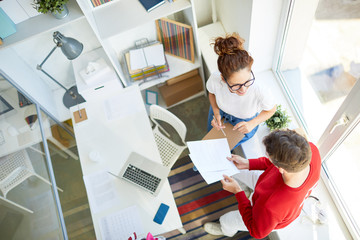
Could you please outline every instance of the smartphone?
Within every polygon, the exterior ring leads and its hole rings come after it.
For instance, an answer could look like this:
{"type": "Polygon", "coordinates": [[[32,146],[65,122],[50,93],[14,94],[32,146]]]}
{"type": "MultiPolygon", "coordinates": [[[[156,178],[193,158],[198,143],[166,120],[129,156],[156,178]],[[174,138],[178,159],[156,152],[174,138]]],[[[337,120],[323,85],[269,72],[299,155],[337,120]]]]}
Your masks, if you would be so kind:
{"type": "Polygon", "coordinates": [[[167,213],[169,208],[169,206],[163,203],[162,202],[153,220],[155,222],[159,224],[162,224],[167,213]]]}

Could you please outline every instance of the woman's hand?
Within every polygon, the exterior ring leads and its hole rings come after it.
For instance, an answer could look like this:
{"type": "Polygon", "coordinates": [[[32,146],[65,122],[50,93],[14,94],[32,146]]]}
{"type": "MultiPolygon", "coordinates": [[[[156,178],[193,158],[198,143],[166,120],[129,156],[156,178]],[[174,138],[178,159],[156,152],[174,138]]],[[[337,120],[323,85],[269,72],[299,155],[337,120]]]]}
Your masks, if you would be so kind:
{"type": "Polygon", "coordinates": [[[223,188],[223,189],[232,193],[235,194],[239,192],[243,191],[238,183],[233,178],[226,175],[222,175],[224,176],[224,179],[222,180],[221,181],[223,188]]]}
{"type": "Polygon", "coordinates": [[[211,125],[218,130],[222,129],[220,128],[224,128],[226,127],[222,124],[221,120],[221,116],[220,114],[216,114],[215,116],[214,114],[214,118],[211,122],[211,125]]]}
{"type": "Polygon", "coordinates": [[[241,170],[242,169],[249,169],[249,160],[242,157],[241,156],[232,154],[232,156],[231,157],[227,157],[228,160],[233,162],[234,164],[237,168],[237,169],[241,170]]]}
{"type": "Polygon", "coordinates": [[[233,128],[233,130],[239,131],[241,133],[245,134],[250,132],[257,126],[251,122],[253,121],[246,122],[242,121],[244,122],[240,122],[236,124],[233,128]]]}

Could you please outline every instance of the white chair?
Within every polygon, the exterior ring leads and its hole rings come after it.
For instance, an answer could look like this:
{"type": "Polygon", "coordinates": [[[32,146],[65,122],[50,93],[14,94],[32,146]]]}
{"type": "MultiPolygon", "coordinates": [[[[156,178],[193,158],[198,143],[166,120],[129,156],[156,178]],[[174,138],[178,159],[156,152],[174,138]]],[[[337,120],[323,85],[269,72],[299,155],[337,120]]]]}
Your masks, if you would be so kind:
{"type": "Polygon", "coordinates": [[[32,176],[36,176],[47,184],[52,185],[49,181],[44,178],[36,173],[35,172],[28,154],[25,150],[21,150],[16,152],[0,158],[0,189],[5,199],[8,192],[20,184],[28,178],[32,176]]]}
{"type": "Polygon", "coordinates": [[[180,155],[187,147],[185,142],[185,138],[187,130],[185,124],[177,117],[169,111],[157,105],[150,105],[150,118],[156,126],[153,129],[153,133],[160,153],[163,165],[169,168],[171,168],[180,155]],[[183,145],[179,145],[173,141],[169,139],[170,135],[164,128],[160,126],[158,120],[163,121],[171,125],[176,131],[181,139],[183,145]]]}

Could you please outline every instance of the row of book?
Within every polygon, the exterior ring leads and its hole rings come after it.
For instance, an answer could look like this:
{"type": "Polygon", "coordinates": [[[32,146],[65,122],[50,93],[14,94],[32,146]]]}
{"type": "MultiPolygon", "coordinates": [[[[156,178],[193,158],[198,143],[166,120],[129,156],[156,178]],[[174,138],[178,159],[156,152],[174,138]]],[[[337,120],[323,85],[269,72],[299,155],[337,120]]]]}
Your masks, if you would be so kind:
{"type": "Polygon", "coordinates": [[[110,0],[90,0],[92,4],[93,7],[96,7],[108,2],[112,1],[110,0]]]}
{"type": "Polygon", "coordinates": [[[162,44],[158,43],[153,44],[142,48],[131,50],[125,53],[126,66],[130,77],[133,81],[141,80],[150,77],[161,74],[161,73],[169,71],[169,66],[165,56],[162,44]]]}

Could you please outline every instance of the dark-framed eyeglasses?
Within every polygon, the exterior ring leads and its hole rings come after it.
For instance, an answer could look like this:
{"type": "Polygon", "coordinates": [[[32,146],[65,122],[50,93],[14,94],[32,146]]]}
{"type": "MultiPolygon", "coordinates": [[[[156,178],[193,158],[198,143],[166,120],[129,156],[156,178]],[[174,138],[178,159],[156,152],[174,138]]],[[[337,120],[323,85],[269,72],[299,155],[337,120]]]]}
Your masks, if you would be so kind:
{"type": "Polygon", "coordinates": [[[225,81],[229,88],[233,91],[237,91],[243,87],[243,86],[247,87],[251,86],[254,82],[255,81],[255,77],[252,71],[251,70],[251,74],[252,78],[246,81],[245,83],[241,84],[229,85],[229,83],[228,83],[226,78],[224,78],[225,81]]]}

